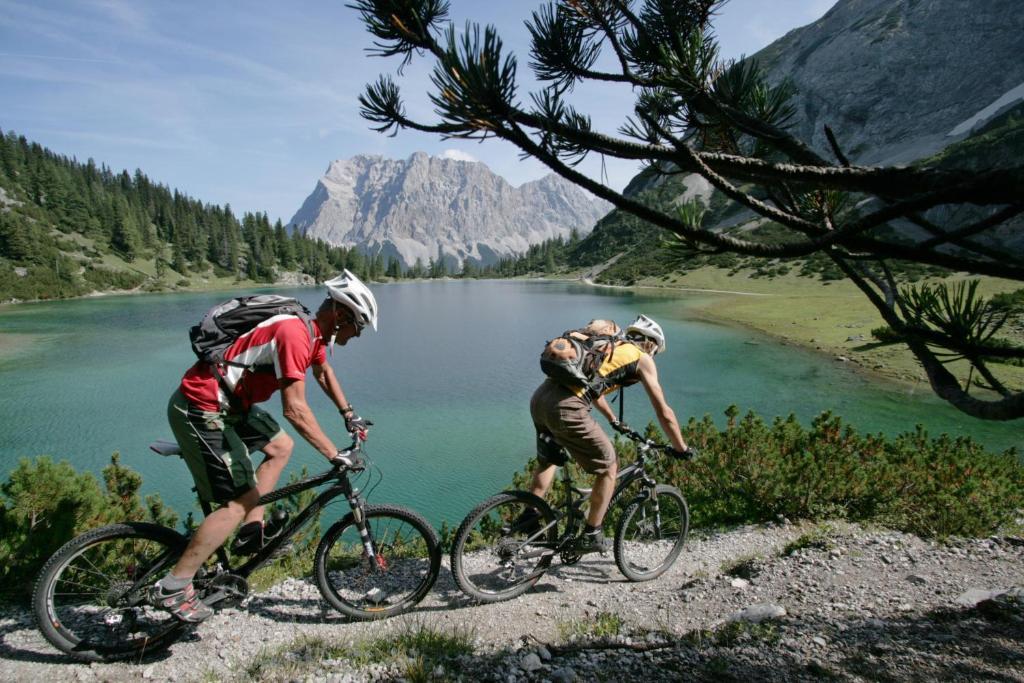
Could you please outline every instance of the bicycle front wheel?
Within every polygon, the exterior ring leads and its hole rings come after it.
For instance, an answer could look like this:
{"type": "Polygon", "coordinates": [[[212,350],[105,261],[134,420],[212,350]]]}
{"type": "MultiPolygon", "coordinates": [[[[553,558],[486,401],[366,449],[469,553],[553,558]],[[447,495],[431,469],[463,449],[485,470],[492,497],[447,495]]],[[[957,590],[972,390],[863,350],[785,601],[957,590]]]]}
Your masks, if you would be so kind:
{"type": "Polygon", "coordinates": [[[456,532],[451,553],[451,567],[457,585],[469,596],[477,601],[487,603],[505,600],[518,596],[530,589],[548,569],[556,551],[558,534],[554,516],[549,506],[536,496],[522,492],[506,492],[490,498],[471,511],[456,532]]]}
{"type": "Polygon", "coordinates": [[[183,624],[168,613],[148,605],[146,590],[171,568],[184,549],[187,539],[173,530],[157,525],[141,523],[127,523],[108,526],[90,531],[68,542],[49,559],[42,571],[34,589],[33,606],[40,631],[53,646],[77,660],[100,662],[142,657],[167,647],[182,634],[183,624]]]}
{"type": "Polygon", "coordinates": [[[397,506],[376,505],[364,507],[365,521],[369,535],[365,543],[354,515],[350,514],[327,530],[317,549],[315,560],[315,578],[322,595],[333,607],[353,618],[363,620],[379,619],[399,614],[413,607],[427,594],[439,574],[441,555],[440,543],[434,529],[417,513],[397,506]]]}
{"type": "Polygon", "coordinates": [[[625,577],[634,582],[651,580],[661,575],[675,562],[683,547],[688,531],[689,519],[688,506],[681,492],[675,486],[657,485],[628,506],[619,521],[614,537],[614,554],[617,565],[625,577]]]}

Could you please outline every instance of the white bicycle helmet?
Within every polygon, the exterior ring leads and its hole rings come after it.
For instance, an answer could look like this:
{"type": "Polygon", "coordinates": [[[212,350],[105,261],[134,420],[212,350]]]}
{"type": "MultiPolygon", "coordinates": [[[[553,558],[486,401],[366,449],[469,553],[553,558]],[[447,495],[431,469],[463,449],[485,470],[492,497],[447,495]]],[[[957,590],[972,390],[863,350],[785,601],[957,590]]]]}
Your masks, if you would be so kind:
{"type": "Polygon", "coordinates": [[[660,325],[648,316],[640,314],[637,319],[626,328],[626,333],[627,337],[635,335],[639,335],[656,343],[656,349],[652,355],[665,351],[666,345],[666,340],[665,335],[660,325]]]}
{"type": "Polygon", "coordinates": [[[377,330],[378,312],[377,303],[370,289],[346,268],[342,274],[324,283],[330,298],[352,311],[362,326],[369,325],[375,331],[377,330]]]}

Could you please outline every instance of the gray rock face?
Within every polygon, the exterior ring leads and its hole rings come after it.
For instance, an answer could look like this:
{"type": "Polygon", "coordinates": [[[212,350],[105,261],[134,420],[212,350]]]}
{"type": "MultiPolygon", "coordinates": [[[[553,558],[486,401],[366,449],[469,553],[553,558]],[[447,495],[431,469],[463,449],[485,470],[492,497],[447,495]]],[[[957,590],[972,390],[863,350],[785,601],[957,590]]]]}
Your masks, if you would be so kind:
{"type": "Polygon", "coordinates": [[[501,257],[523,252],[531,245],[553,237],[568,236],[574,228],[582,235],[589,233],[596,221],[610,209],[608,203],[590,196],[554,174],[516,188],[481,163],[434,157],[418,152],[404,161],[364,155],[333,162],[289,224],[289,228],[339,246],[355,246],[397,257],[408,267],[420,259],[424,265],[442,253],[447,262],[461,264],[466,258],[482,264],[492,263],[501,257]]]}
{"type": "Polygon", "coordinates": [[[1024,98],[1024,13],[1019,0],[840,0],[825,16],[810,25],[796,29],[755,55],[773,83],[788,77],[797,88],[794,133],[828,158],[833,158],[822,126],[831,125],[847,155],[859,164],[903,164],[934,153],[969,134],[971,129],[1024,98]]]}

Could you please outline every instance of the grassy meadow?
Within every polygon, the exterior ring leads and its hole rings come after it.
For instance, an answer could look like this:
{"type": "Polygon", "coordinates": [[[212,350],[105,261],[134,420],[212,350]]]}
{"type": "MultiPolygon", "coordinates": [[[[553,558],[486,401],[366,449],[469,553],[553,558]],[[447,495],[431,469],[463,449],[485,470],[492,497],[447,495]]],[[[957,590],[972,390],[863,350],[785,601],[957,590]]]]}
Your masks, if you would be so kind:
{"type": "MultiPolygon", "coordinates": [[[[738,323],[789,343],[812,349],[838,359],[842,358],[868,374],[896,382],[914,384],[927,381],[924,370],[903,344],[883,344],[871,336],[872,329],[884,325],[881,317],[865,296],[849,280],[823,281],[798,276],[794,272],[772,278],[751,277],[751,271],[742,271],[730,276],[729,270],[712,267],[705,267],[688,273],[641,280],[637,286],[673,289],[714,290],[718,292],[696,304],[694,310],[700,315],[718,321],[738,323]]],[[[978,292],[986,297],[1020,288],[1018,282],[982,277],[978,292]]],[[[1024,388],[1024,368],[1005,365],[994,366],[1009,387],[1024,388]]],[[[950,364],[951,371],[966,384],[969,366],[961,361],[950,364]]],[[[1010,333],[1010,338],[1024,344],[1024,333],[1019,329],[1010,333]]],[[[949,277],[946,282],[968,279],[964,277],[949,277]]]]}

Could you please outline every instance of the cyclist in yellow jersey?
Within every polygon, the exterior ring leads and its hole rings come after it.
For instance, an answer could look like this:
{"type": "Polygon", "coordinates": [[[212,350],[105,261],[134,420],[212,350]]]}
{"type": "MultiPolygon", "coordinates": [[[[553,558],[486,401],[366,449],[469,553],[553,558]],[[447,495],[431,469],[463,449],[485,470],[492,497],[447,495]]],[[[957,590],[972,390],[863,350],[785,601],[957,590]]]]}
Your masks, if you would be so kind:
{"type": "MultiPolygon", "coordinates": [[[[548,377],[531,397],[530,409],[537,435],[537,467],[533,473],[531,492],[543,498],[551,486],[558,465],[564,464],[563,446],[583,470],[595,476],[585,530],[574,548],[581,553],[607,550],[601,524],[614,491],[618,467],[617,457],[611,440],[592,417],[591,410],[594,406],[617,431],[629,430],[618,421],[604,396],[619,387],[639,383],[643,385],[660,424],[674,448],[681,454],[690,450],[681,433],[675,413],[666,401],[658,379],[654,356],[665,349],[665,336],[660,324],[641,314],[626,330],[625,339],[616,342],[612,352],[598,370],[600,395],[592,400],[586,389],[566,387],[548,377]]],[[[594,320],[585,328],[584,333],[595,335],[616,335],[620,331],[613,321],[594,320]]]]}

